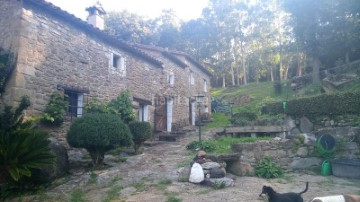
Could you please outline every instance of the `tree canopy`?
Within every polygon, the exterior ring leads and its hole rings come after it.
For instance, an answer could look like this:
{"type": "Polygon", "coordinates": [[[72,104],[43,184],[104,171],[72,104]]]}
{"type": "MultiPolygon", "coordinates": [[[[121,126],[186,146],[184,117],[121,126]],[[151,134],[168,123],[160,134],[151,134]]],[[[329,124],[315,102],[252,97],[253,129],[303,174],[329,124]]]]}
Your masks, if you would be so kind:
{"type": "Polygon", "coordinates": [[[125,11],[114,13],[109,13],[106,23],[106,30],[118,38],[126,41],[154,45],[184,51],[200,61],[213,72],[212,84],[216,87],[222,86],[247,84],[249,82],[284,80],[307,73],[312,73],[314,81],[319,81],[319,71],[360,59],[360,0],[316,0],[218,0],[209,0],[208,5],[203,11],[200,18],[184,22],[180,20],[172,10],[164,10],[161,16],[152,20],[125,11]]]}

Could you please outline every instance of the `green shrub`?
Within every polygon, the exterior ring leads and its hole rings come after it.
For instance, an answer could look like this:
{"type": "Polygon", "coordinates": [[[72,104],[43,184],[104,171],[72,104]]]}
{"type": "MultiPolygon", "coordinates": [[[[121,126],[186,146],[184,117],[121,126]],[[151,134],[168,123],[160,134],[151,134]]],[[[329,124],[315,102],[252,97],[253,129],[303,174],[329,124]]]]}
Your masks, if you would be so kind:
{"type": "Polygon", "coordinates": [[[85,109],[86,113],[106,113],[117,114],[113,109],[109,108],[107,104],[97,101],[92,101],[94,102],[90,102],[85,105],[85,109]]]}
{"type": "Polygon", "coordinates": [[[1,170],[6,172],[5,176],[10,176],[12,180],[17,181],[24,176],[30,177],[32,173],[31,173],[30,169],[40,169],[44,167],[53,165],[55,161],[55,156],[53,155],[49,146],[48,136],[46,132],[44,132],[32,129],[20,129],[15,131],[9,132],[0,132],[0,166],[1,170]]]}
{"type": "Polygon", "coordinates": [[[135,120],[135,115],[133,111],[132,104],[132,102],[130,92],[129,90],[124,90],[117,98],[112,100],[108,103],[108,107],[112,108],[116,113],[120,114],[121,120],[125,123],[127,124],[134,120],[135,120]]]}
{"type": "Polygon", "coordinates": [[[67,111],[68,103],[64,98],[59,92],[54,92],[51,96],[49,104],[46,107],[44,113],[41,118],[42,123],[53,125],[61,125],[63,122],[67,111]]]}
{"type": "Polygon", "coordinates": [[[138,149],[142,146],[145,141],[152,137],[152,132],[151,127],[149,122],[145,122],[133,121],[134,122],[130,122],[128,126],[132,134],[132,139],[134,143],[134,147],[135,153],[138,153],[138,149]]]}
{"type": "Polygon", "coordinates": [[[255,174],[259,177],[265,178],[267,179],[272,178],[276,178],[282,176],[283,172],[283,170],[280,166],[275,163],[271,157],[266,157],[262,159],[261,159],[259,163],[256,167],[255,170],[255,174]]]}
{"type": "Polygon", "coordinates": [[[53,165],[55,162],[55,156],[53,155],[49,146],[48,135],[46,132],[40,131],[32,128],[31,123],[27,122],[23,123],[23,112],[30,104],[28,97],[23,97],[18,107],[12,111],[12,107],[6,106],[4,110],[0,115],[0,184],[6,183],[19,182],[20,179],[26,176],[30,177],[33,173],[42,168],[53,165]]]}
{"type": "Polygon", "coordinates": [[[197,149],[203,150],[207,152],[211,152],[215,150],[216,148],[216,146],[214,142],[208,141],[203,141],[201,142],[197,141],[193,141],[186,145],[187,150],[199,150],[197,149]]]}
{"type": "MultiPolygon", "coordinates": [[[[360,95],[360,91],[356,91],[354,92],[350,92],[334,94],[326,94],[314,97],[287,101],[285,113],[289,115],[301,117],[302,116],[313,117],[325,115],[330,116],[336,115],[351,114],[358,114],[360,110],[359,99],[360,95]]],[[[268,104],[261,108],[261,112],[264,114],[280,114],[284,112],[282,105],[282,102],[275,102],[277,103],[268,104]]]]}
{"type": "Polygon", "coordinates": [[[315,145],[314,156],[320,157],[326,159],[333,159],[337,150],[337,148],[335,147],[337,147],[339,142],[337,142],[334,148],[330,150],[328,150],[324,148],[319,144],[317,144],[315,145]]]}
{"type": "Polygon", "coordinates": [[[248,123],[257,119],[257,115],[256,113],[252,111],[245,110],[243,111],[238,112],[234,114],[233,114],[230,120],[231,123],[235,125],[244,126],[250,124],[248,123]]]}
{"type": "Polygon", "coordinates": [[[132,138],[131,133],[127,125],[123,123],[117,115],[112,114],[90,113],[91,114],[86,114],[82,117],[76,119],[71,126],[67,134],[67,140],[70,146],[78,148],[85,148],[89,153],[92,159],[92,162],[94,166],[102,165],[104,157],[105,152],[110,150],[119,146],[130,146],[132,143],[132,138]]]}
{"type": "Polygon", "coordinates": [[[226,187],[226,186],[225,182],[221,182],[215,181],[213,185],[213,188],[216,189],[222,189],[226,187]]]}
{"type": "Polygon", "coordinates": [[[19,105],[14,111],[11,106],[5,106],[3,111],[0,115],[0,131],[6,132],[10,132],[15,130],[19,128],[25,128],[30,126],[28,122],[23,122],[24,117],[22,112],[30,106],[30,101],[28,97],[27,96],[23,96],[19,105]]]}

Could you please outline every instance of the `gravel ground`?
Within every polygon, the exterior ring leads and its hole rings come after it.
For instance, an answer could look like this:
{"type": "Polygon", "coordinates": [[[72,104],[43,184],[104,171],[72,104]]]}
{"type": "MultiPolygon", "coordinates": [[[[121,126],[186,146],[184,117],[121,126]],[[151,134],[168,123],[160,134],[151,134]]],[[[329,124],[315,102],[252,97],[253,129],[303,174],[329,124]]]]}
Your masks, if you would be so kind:
{"type": "MultiPolygon", "coordinates": [[[[34,196],[20,197],[10,201],[82,201],[99,202],[103,201],[134,202],[156,202],[177,201],[173,198],[181,199],[184,202],[190,202],[207,201],[205,202],[240,201],[265,201],[259,195],[263,185],[268,185],[273,187],[277,191],[281,193],[288,192],[299,192],[305,189],[305,181],[309,181],[309,191],[303,194],[304,201],[308,201],[316,196],[320,196],[344,194],[360,194],[360,180],[339,178],[332,176],[321,176],[309,173],[287,173],[284,178],[268,180],[255,177],[239,177],[229,174],[226,175],[234,180],[235,186],[216,190],[211,187],[206,187],[201,185],[184,182],[177,182],[177,171],[181,165],[187,163],[193,158],[193,154],[185,149],[185,145],[190,142],[197,139],[197,133],[191,132],[175,142],[158,142],[152,146],[145,147],[144,153],[140,155],[128,156],[126,162],[120,162],[113,158],[107,158],[105,162],[107,162],[113,166],[106,169],[93,171],[95,175],[91,175],[89,171],[81,170],[73,170],[71,175],[53,182],[53,186],[42,193],[34,196]],[[76,195],[75,190],[80,194],[76,195]]],[[[209,134],[204,134],[204,138],[209,138],[209,134]]]]}

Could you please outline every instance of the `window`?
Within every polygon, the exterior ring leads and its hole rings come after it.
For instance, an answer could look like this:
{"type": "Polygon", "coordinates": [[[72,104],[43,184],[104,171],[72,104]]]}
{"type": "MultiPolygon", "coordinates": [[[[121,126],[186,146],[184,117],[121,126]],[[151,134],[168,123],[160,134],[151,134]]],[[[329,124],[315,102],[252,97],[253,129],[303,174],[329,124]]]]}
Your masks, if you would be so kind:
{"type": "Polygon", "coordinates": [[[116,54],[113,54],[112,63],[113,67],[118,69],[121,70],[125,70],[125,61],[124,57],[122,57],[116,54]]]}
{"type": "Polygon", "coordinates": [[[73,91],[65,90],[64,92],[65,96],[65,100],[69,101],[68,102],[68,114],[72,117],[81,117],[83,114],[83,93],[81,93],[73,91]]]}
{"type": "Polygon", "coordinates": [[[123,76],[127,75],[126,74],[126,71],[125,58],[117,54],[113,53],[111,55],[110,65],[111,69],[110,67],[111,72],[115,74],[119,74],[123,76]]]}
{"type": "Polygon", "coordinates": [[[207,106],[205,106],[204,112],[207,113],[209,113],[209,107],[207,106]]]}
{"type": "Polygon", "coordinates": [[[208,91],[207,82],[204,78],[204,92],[207,92],[208,91]]]}
{"type": "Polygon", "coordinates": [[[139,113],[138,116],[139,114],[138,120],[141,121],[148,121],[148,105],[140,105],[139,109],[139,113]]]}
{"type": "Polygon", "coordinates": [[[173,87],[174,85],[174,81],[175,77],[174,79],[174,73],[172,72],[171,71],[168,77],[168,83],[170,87],[173,87]]]}
{"type": "Polygon", "coordinates": [[[190,85],[194,85],[194,78],[193,73],[191,70],[189,73],[189,81],[190,85]]]}

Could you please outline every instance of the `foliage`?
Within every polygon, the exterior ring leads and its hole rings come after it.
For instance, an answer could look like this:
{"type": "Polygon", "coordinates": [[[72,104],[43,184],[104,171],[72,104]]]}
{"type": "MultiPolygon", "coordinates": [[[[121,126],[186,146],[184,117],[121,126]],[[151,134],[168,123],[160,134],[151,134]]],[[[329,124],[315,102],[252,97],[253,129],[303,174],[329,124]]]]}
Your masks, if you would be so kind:
{"type": "Polygon", "coordinates": [[[330,159],[334,158],[335,153],[336,149],[335,148],[331,150],[327,150],[323,148],[320,144],[316,144],[314,152],[314,156],[316,156],[326,159],[330,159]]]}
{"type": "MultiPolygon", "coordinates": [[[[324,115],[330,115],[353,114],[358,114],[360,110],[359,102],[358,99],[360,95],[360,91],[355,91],[353,92],[349,92],[333,94],[326,94],[314,97],[291,100],[287,102],[286,109],[286,114],[300,117],[303,116],[312,117],[324,115]]],[[[275,103],[266,105],[262,110],[263,113],[278,114],[283,113],[282,102],[277,102],[275,103]]]]}
{"type": "Polygon", "coordinates": [[[152,137],[152,132],[151,127],[149,122],[145,122],[133,121],[128,124],[128,125],[133,137],[132,139],[134,143],[135,154],[136,153],[138,153],[138,150],[142,145],[145,141],[152,137]]]}
{"type": "Polygon", "coordinates": [[[112,100],[108,103],[108,107],[112,108],[116,113],[120,114],[121,120],[126,124],[130,123],[131,121],[135,120],[135,115],[132,108],[132,102],[130,92],[129,90],[124,90],[126,91],[121,92],[120,96],[112,100]]]}
{"type": "Polygon", "coordinates": [[[64,120],[64,116],[65,116],[67,111],[68,103],[59,92],[55,92],[51,95],[50,100],[50,101],[46,107],[43,115],[41,120],[43,123],[56,125],[60,125],[62,124],[64,120]]]}
{"type": "Polygon", "coordinates": [[[126,124],[123,123],[117,115],[100,113],[90,113],[76,119],[70,127],[66,137],[68,142],[72,147],[81,148],[85,148],[89,153],[92,159],[92,162],[95,167],[102,164],[103,162],[105,152],[110,150],[118,146],[130,146],[132,143],[132,138],[131,133],[126,124]]]}
{"type": "Polygon", "coordinates": [[[10,132],[4,133],[6,132],[0,132],[0,166],[8,172],[13,180],[18,181],[21,177],[25,176],[30,177],[31,173],[30,168],[39,169],[44,167],[53,165],[54,161],[54,156],[51,152],[47,138],[48,133],[32,129],[20,129],[10,132]]]}
{"type": "Polygon", "coordinates": [[[19,128],[24,128],[29,126],[29,123],[25,122],[24,123],[23,111],[29,107],[30,105],[30,101],[28,96],[23,96],[21,99],[20,103],[16,109],[14,110],[13,111],[11,106],[5,106],[4,110],[0,115],[0,130],[6,132],[14,131],[15,130],[19,128]]]}
{"type": "Polygon", "coordinates": [[[105,113],[116,114],[116,111],[108,106],[106,103],[104,103],[97,101],[92,101],[94,102],[90,102],[85,105],[85,109],[86,113],[105,113]]]}
{"type": "Polygon", "coordinates": [[[229,120],[229,116],[225,114],[221,113],[212,113],[212,119],[213,121],[208,123],[204,126],[204,130],[206,130],[212,128],[216,128],[226,126],[230,124],[229,120]]]}
{"type": "Polygon", "coordinates": [[[186,146],[187,149],[190,150],[199,150],[197,149],[203,150],[207,152],[211,152],[215,150],[216,146],[213,142],[209,141],[203,141],[201,142],[197,141],[193,141],[189,143],[186,146]]]}
{"type": "Polygon", "coordinates": [[[182,202],[182,200],[174,196],[168,196],[167,200],[165,201],[168,202],[182,202]]]}
{"type": "Polygon", "coordinates": [[[189,150],[195,150],[199,149],[216,154],[229,153],[231,152],[231,145],[241,143],[253,142],[266,140],[270,140],[272,138],[270,137],[261,137],[257,138],[253,137],[243,137],[239,138],[227,137],[222,137],[215,139],[211,140],[207,140],[203,141],[200,143],[197,141],[190,142],[186,147],[189,150]]]}
{"type": "Polygon", "coordinates": [[[85,193],[80,189],[78,188],[74,190],[71,194],[70,202],[86,202],[87,200],[85,198],[85,193]]]}
{"type": "Polygon", "coordinates": [[[255,174],[259,177],[265,178],[267,179],[271,178],[275,178],[279,177],[283,175],[283,170],[279,165],[275,163],[271,157],[264,157],[264,158],[260,160],[259,164],[255,167],[255,174]]]}
{"type": "Polygon", "coordinates": [[[215,181],[213,185],[213,188],[216,189],[222,189],[226,187],[226,186],[225,182],[221,182],[215,181]]]}
{"type": "Polygon", "coordinates": [[[233,115],[230,120],[232,124],[237,125],[243,126],[247,125],[251,125],[249,123],[255,120],[256,120],[257,116],[256,112],[245,110],[242,111],[238,112],[234,114],[233,115]]]}
{"type": "Polygon", "coordinates": [[[6,187],[12,190],[32,184],[35,179],[34,174],[44,167],[53,165],[55,161],[55,156],[53,155],[49,146],[48,135],[47,133],[33,128],[29,122],[23,122],[23,112],[30,104],[28,97],[23,97],[20,103],[16,109],[12,111],[12,107],[6,106],[4,110],[0,115],[1,122],[0,125],[0,184],[7,183],[11,187],[6,187]],[[33,177],[26,180],[22,180],[26,177],[33,177]]]}
{"type": "Polygon", "coordinates": [[[0,96],[5,90],[5,86],[10,77],[10,75],[14,67],[13,66],[8,63],[10,62],[13,56],[13,55],[7,52],[2,50],[0,46],[0,96]]]}

